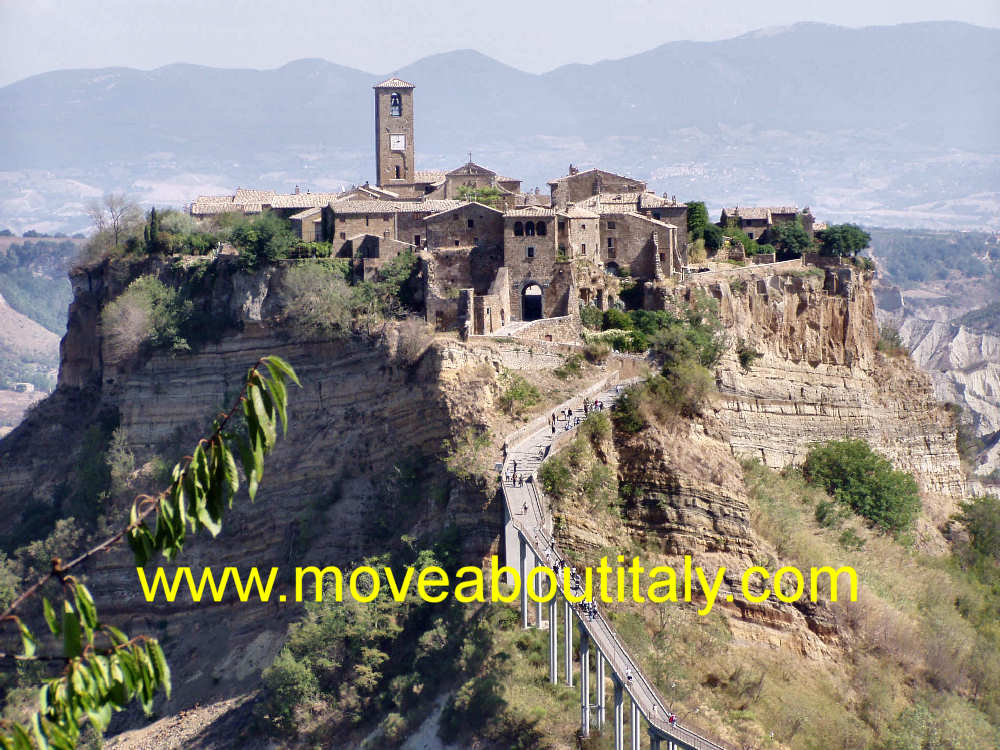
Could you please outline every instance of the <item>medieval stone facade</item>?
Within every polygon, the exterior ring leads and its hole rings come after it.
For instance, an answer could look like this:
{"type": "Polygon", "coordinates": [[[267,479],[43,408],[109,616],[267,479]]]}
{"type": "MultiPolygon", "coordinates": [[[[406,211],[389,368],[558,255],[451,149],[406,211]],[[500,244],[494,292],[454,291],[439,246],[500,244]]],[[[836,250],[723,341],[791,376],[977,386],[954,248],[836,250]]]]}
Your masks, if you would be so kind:
{"type": "MultiPolygon", "coordinates": [[[[415,124],[414,85],[394,77],[374,85],[376,185],[365,184],[338,194],[293,193],[240,189],[232,196],[201,196],[191,206],[191,214],[201,217],[235,210],[249,214],[270,210],[288,219],[302,241],[331,243],[334,256],[352,259],[365,279],[374,277],[382,266],[407,251],[420,254],[427,320],[440,330],[457,328],[464,333],[492,333],[514,322],[574,315],[583,304],[605,309],[618,304],[619,278],[630,277],[633,284],[663,286],[688,263],[687,205],[649,191],[644,181],[599,169],[578,170],[571,164],[567,175],[549,181],[549,197],[537,192],[522,193],[521,182],[469,160],[453,170],[416,170],[414,143],[415,124]]],[[[734,221],[755,238],[776,222],[800,220],[811,233],[812,217],[806,209],[781,208],[725,209],[722,222],[734,221]]]]}

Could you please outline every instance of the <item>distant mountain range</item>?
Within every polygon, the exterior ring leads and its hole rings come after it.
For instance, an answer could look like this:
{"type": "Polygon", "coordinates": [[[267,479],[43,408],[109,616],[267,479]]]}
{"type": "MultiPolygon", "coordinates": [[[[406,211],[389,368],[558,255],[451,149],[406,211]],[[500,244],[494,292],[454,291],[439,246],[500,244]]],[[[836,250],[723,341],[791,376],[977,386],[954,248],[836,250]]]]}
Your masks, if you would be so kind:
{"type": "MultiPolygon", "coordinates": [[[[800,24],[715,42],[673,42],[621,60],[565,66],[541,75],[525,73],[468,49],[430,56],[392,73],[416,84],[416,140],[418,168],[452,167],[472,158],[531,186],[565,173],[568,163],[601,166],[648,179],[655,189],[711,203],[767,201],[810,204],[821,217],[855,218],[877,224],[1000,227],[1000,30],[948,22],[851,29],[819,24],[800,24]]],[[[311,58],[270,70],[217,69],[179,63],[147,72],[126,68],[54,71],[0,88],[0,226],[79,229],[84,198],[111,189],[126,189],[148,202],[180,202],[206,190],[254,185],[287,190],[297,183],[316,189],[373,178],[371,86],[385,76],[311,58]]]]}

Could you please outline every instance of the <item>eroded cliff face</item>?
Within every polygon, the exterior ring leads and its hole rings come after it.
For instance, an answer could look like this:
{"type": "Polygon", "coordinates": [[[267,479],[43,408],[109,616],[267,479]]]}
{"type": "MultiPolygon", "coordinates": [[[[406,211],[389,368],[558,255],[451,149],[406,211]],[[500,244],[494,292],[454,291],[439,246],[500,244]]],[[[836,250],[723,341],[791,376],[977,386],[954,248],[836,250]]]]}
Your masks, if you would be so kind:
{"type": "MultiPolygon", "coordinates": [[[[493,487],[483,482],[457,480],[441,463],[444,441],[485,420],[495,400],[502,355],[487,345],[471,348],[447,339],[432,343],[412,365],[398,353],[398,332],[390,327],[379,336],[331,341],[294,341],[289,331],[268,321],[269,310],[280,309],[282,292],[273,269],[250,274],[224,266],[210,280],[198,302],[213,307],[229,322],[221,339],[180,356],[158,353],[113,365],[99,327],[99,311],[122,286],[112,268],[78,279],[59,390],[0,446],[0,502],[6,533],[49,511],[62,516],[60,483],[77,470],[79,436],[99,418],[122,427],[139,465],[159,455],[171,466],[210,425],[213,417],[237,396],[247,369],[265,354],[277,354],[293,364],[304,386],[290,392],[289,430],[266,463],[265,475],[254,505],[241,492],[218,539],[192,538],[179,563],[193,567],[234,565],[244,572],[257,565],[265,576],[272,566],[282,568],[277,584],[289,593],[293,565],[348,566],[363,557],[381,552],[404,532],[419,537],[455,525],[470,561],[476,563],[495,546],[502,515],[493,487]]],[[[302,610],[292,604],[192,603],[183,595],[173,604],[144,601],[130,553],[121,549],[99,559],[86,573],[104,614],[127,629],[159,635],[179,680],[166,712],[258,687],[260,669],[269,664],[283,640],[285,628],[302,610]]],[[[124,512],[121,504],[100,509],[113,516],[124,512]]]]}
{"type": "Polygon", "coordinates": [[[955,428],[949,414],[936,399],[930,378],[907,358],[888,358],[876,350],[877,330],[870,275],[851,269],[811,270],[803,272],[751,278],[744,287],[723,280],[705,287],[718,300],[728,336],[762,355],[744,370],[734,351],[727,354],[716,374],[721,398],[714,413],[725,424],[733,451],[737,456],[756,457],[775,469],[801,462],[812,443],[834,439],[863,438],[901,469],[913,473],[923,491],[926,517],[930,527],[944,522],[966,490],[955,440],[955,428]]]}
{"type": "Polygon", "coordinates": [[[942,402],[959,404],[967,411],[972,420],[972,427],[976,434],[983,437],[987,447],[979,454],[974,470],[979,474],[988,474],[1000,468],[1000,337],[952,323],[905,317],[899,327],[901,338],[910,350],[912,358],[931,376],[936,397],[942,402]]]}
{"type": "Polygon", "coordinates": [[[925,512],[917,532],[926,549],[945,549],[938,526],[948,518],[965,489],[950,414],[936,402],[929,377],[907,359],[889,359],[876,350],[876,321],[869,280],[852,269],[808,270],[773,274],[764,269],[748,269],[677,287],[675,301],[681,305],[701,291],[717,299],[725,331],[734,346],[716,371],[719,394],[697,420],[649,421],[651,425],[634,435],[617,431],[607,464],[613,467],[624,490],[620,518],[610,514],[602,519],[584,507],[564,510],[564,522],[556,527],[562,545],[595,562],[608,549],[644,549],[644,554],[679,570],[685,554],[709,571],[727,567],[724,589],[733,594],[733,601],[717,601],[735,637],[822,658],[838,647],[842,636],[832,610],[821,604],[749,603],[741,593],[739,573],[754,564],[782,565],[781,554],[755,533],[739,459],[756,458],[775,469],[802,462],[812,443],[848,437],[862,438],[904,470],[912,472],[920,483],[925,512]],[[760,355],[746,370],[740,364],[735,348],[751,349],[760,355]]]}

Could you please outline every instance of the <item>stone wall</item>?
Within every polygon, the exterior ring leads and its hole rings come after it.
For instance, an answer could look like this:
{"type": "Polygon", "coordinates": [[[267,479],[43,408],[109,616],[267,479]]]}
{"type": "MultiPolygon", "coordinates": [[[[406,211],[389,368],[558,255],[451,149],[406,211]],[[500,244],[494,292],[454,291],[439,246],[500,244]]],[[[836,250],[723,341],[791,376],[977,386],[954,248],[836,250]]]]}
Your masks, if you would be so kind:
{"type": "Polygon", "coordinates": [[[522,340],[543,340],[549,342],[572,343],[580,343],[582,328],[579,316],[575,314],[537,320],[530,323],[511,334],[515,338],[522,340]]]}
{"type": "Polygon", "coordinates": [[[503,243],[503,215],[499,212],[477,203],[472,203],[427,219],[425,223],[428,249],[447,249],[453,247],[484,247],[501,248],[503,243]]]}
{"type": "Polygon", "coordinates": [[[566,177],[550,183],[552,206],[562,208],[571,202],[577,203],[600,192],[614,193],[619,192],[644,192],[647,186],[644,182],[600,170],[587,170],[587,171],[566,177]]]}

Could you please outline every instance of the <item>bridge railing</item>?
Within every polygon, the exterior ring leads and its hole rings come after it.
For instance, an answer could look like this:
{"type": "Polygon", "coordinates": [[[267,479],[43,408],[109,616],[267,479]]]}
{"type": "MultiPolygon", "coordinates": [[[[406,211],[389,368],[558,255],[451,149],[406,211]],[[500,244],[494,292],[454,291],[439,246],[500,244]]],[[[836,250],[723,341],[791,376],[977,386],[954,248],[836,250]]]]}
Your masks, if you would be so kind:
{"type": "MultiPolygon", "coordinates": [[[[578,612],[577,616],[588,635],[611,665],[613,670],[647,722],[662,737],[699,750],[736,750],[731,746],[711,740],[692,728],[669,723],[667,706],[659,692],[622,644],[614,628],[599,609],[593,621],[578,612]],[[632,673],[632,680],[627,680],[626,675],[632,673]]],[[[547,516],[543,496],[535,480],[526,484],[542,527],[530,529],[516,518],[506,482],[501,484],[511,523],[521,536],[537,560],[544,559],[546,548],[555,556],[554,562],[566,559],[556,548],[554,539],[544,539],[547,516]]],[[[504,443],[511,453],[523,439],[544,429],[548,422],[544,418],[537,420],[511,435],[504,443]],[[530,432],[525,428],[535,425],[530,432]]],[[[618,380],[610,375],[556,408],[556,409],[607,389],[618,380]]],[[[642,379],[634,378],[617,385],[626,386],[642,379]]],[[[576,432],[574,427],[568,433],[576,432]]],[[[551,445],[546,454],[551,453],[551,445]]]]}

